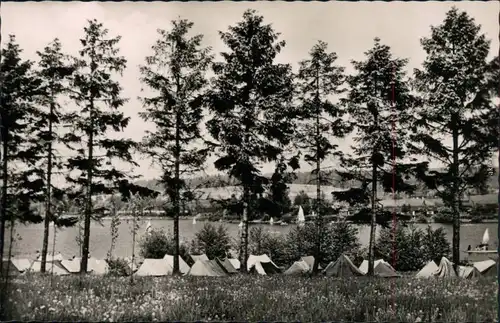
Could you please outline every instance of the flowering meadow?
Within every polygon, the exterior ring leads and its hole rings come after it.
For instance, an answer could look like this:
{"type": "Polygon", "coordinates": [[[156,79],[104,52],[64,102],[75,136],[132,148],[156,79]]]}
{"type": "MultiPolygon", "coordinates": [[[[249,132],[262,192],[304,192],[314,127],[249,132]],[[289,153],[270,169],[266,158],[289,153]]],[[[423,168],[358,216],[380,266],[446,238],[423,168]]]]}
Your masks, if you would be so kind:
{"type": "Polygon", "coordinates": [[[75,276],[53,277],[38,275],[29,275],[13,279],[9,284],[8,299],[4,302],[5,308],[3,320],[75,321],[165,321],[169,320],[190,321],[346,321],[451,322],[461,322],[470,321],[493,322],[498,320],[496,294],[497,288],[496,277],[473,280],[459,279],[418,279],[407,277],[392,279],[367,277],[336,279],[323,277],[303,278],[284,276],[247,276],[241,275],[230,277],[168,277],[154,278],[150,277],[136,278],[131,285],[130,278],[122,277],[75,276]]]}

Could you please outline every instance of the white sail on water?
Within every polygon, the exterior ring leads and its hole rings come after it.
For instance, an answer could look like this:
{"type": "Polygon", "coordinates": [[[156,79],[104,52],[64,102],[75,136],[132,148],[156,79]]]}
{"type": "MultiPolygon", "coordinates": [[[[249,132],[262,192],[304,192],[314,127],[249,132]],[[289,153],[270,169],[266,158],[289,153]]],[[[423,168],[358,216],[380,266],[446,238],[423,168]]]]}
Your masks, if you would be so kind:
{"type": "Polygon", "coordinates": [[[243,222],[241,221],[238,226],[240,230],[241,229],[243,228],[243,222]]]}
{"type": "Polygon", "coordinates": [[[302,226],[303,225],[305,224],[305,218],[303,209],[300,205],[299,208],[297,219],[297,223],[302,226]]]}
{"type": "Polygon", "coordinates": [[[192,224],[195,225],[196,225],[196,218],[193,218],[192,224]]]}
{"type": "Polygon", "coordinates": [[[270,222],[269,220],[270,225],[273,225],[274,224],[274,220],[271,216],[270,222]]]}
{"type": "Polygon", "coordinates": [[[487,245],[489,242],[489,232],[488,228],[487,228],[484,233],[483,235],[482,242],[483,245],[487,245]]]}
{"type": "Polygon", "coordinates": [[[145,233],[147,234],[151,234],[152,226],[151,221],[149,220],[146,226],[145,233]]]}

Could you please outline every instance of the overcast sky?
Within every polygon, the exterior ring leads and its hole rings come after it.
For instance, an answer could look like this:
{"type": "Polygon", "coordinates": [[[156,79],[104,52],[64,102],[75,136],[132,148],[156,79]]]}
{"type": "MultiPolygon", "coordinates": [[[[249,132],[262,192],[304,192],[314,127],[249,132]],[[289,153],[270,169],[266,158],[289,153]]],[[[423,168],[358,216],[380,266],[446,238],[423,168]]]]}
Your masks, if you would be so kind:
{"type": "MultiPolygon", "coordinates": [[[[350,60],[364,60],[364,52],[371,48],[375,37],[380,37],[383,43],[389,45],[396,56],[409,59],[409,72],[423,63],[425,56],[419,42],[419,38],[430,35],[430,25],[441,25],[447,11],[453,6],[465,11],[483,26],[481,30],[491,41],[491,58],[498,52],[498,18],[499,2],[397,2],[393,3],[379,2],[293,2],[174,2],[136,3],[94,2],[76,2],[8,2],[2,4],[2,43],[6,40],[8,34],[14,34],[24,53],[24,58],[36,60],[36,51],[40,50],[56,37],[62,42],[64,51],[75,56],[80,46],[79,40],[83,35],[83,29],[87,19],[97,19],[109,29],[111,35],[121,35],[120,52],[129,62],[121,82],[124,89],[123,95],[131,99],[122,109],[133,119],[125,135],[139,141],[149,125],[140,119],[137,114],[141,107],[137,97],[141,95],[138,65],[143,64],[145,56],[151,55],[151,48],[157,37],[156,28],[169,29],[171,21],[180,17],[194,22],[193,33],[205,35],[204,45],[212,47],[216,54],[225,49],[217,31],[226,31],[228,26],[240,21],[245,10],[251,7],[263,15],[266,23],[272,23],[276,31],[280,32],[287,45],[278,58],[278,62],[291,63],[296,70],[299,61],[304,59],[312,46],[319,40],[327,41],[330,50],[338,54],[338,63],[351,71],[350,60]]],[[[158,178],[159,171],[142,157],[136,173],[148,178],[158,178]]],[[[213,162],[207,162],[207,172],[213,173],[213,162]]],[[[272,171],[271,167],[265,167],[264,172],[272,171]]],[[[349,145],[344,141],[343,146],[349,145]]]]}

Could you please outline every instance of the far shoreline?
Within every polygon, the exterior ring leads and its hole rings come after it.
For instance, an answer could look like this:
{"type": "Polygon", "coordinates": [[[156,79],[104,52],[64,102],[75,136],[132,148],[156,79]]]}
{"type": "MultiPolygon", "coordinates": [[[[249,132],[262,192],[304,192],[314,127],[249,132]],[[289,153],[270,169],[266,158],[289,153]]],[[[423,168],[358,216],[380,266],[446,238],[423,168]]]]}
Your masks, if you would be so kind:
{"type": "MultiPolygon", "coordinates": [[[[203,222],[219,223],[232,224],[238,224],[242,220],[226,220],[210,221],[208,218],[202,217],[196,219],[196,221],[203,222]]],[[[145,221],[160,220],[173,221],[174,219],[169,217],[159,216],[144,216],[142,217],[138,217],[138,221],[145,221]]],[[[486,219],[479,222],[472,222],[467,219],[463,219],[465,220],[461,220],[461,224],[471,224],[494,223],[499,223],[498,219],[486,219]]],[[[412,224],[437,224],[450,225],[453,223],[445,223],[430,221],[426,222],[410,221],[405,221],[405,223],[412,224]]],[[[258,221],[249,221],[249,224],[259,224],[270,225],[269,221],[258,221]]],[[[122,221],[133,220],[133,216],[119,216],[118,218],[122,221]]],[[[195,218],[192,216],[182,216],[178,219],[184,221],[188,220],[192,220],[195,218]]],[[[114,218],[106,216],[101,218],[102,220],[109,221],[114,218]]],[[[274,226],[281,226],[277,222],[274,226]]],[[[286,225],[293,225],[296,223],[289,223],[286,225]]],[[[351,221],[346,221],[349,223],[354,223],[351,221]]],[[[307,221],[308,223],[313,221],[307,221]]],[[[330,221],[333,223],[336,221],[330,221]]]]}

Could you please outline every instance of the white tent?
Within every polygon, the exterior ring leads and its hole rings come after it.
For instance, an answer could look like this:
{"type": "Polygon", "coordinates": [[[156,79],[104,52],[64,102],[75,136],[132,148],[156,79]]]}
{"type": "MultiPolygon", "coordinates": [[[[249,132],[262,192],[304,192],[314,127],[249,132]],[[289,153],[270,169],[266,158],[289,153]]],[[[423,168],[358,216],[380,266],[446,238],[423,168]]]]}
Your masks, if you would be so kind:
{"type": "Polygon", "coordinates": [[[310,270],[311,269],[307,263],[305,261],[301,260],[293,263],[292,266],[287,269],[284,273],[286,275],[302,275],[307,274],[310,270]]]}
{"type": "MultiPolygon", "coordinates": [[[[374,261],[374,274],[375,276],[384,277],[398,277],[400,276],[392,266],[387,262],[382,259],[379,259],[374,261]]],[[[366,275],[368,272],[368,260],[364,260],[360,266],[359,268],[360,272],[361,272],[366,275]]]]}
{"type": "Polygon", "coordinates": [[[438,270],[436,272],[436,276],[439,277],[457,277],[457,273],[455,271],[453,267],[453,263],[449,261],[446,257],[442,257],[439,266],[438,270]]]}
{"type": "MultiPolygon", "coordinates": [[[[186,274],[189,272],[190,268],[184,260],[179,255],[179,269],[182,274],[186,274]]],[[[167,261],[172,268],[174,267],[174,256],[166,254],[163,259],[167,260],[167,261]]]]}
{"type": "Polygon", "coordinates": [[[32,264],[32,262],[30,259],[24,258],[11,258],[11,263],[15,266],[18,271],[22,273],[27,272],[30,268],[32,264]]]}
{"type": "Polygon", "coordinates": [[[206,254],[202,254],[200,255],[190,255],[191,258],[193,262],[196,262],[198,260],[209,260],[208,256],[206,254]]]}
{"type": "Polygon", "coordinates": [[[281,272],[280,268],[266,255],[268,254],[257,255],[250,255],[247,261],[247,268],[248,272],[255,270],[259,275],[264,275],[281,272]]]}
{"type": "Polygon", "coordinates": [[[228,258],[229,261],[233,266],[236,270],[239,270],[241,266],[241,264],[239,260],[235,258],[228,258]]]}
{"type": "MultiPolygon", "coordinates": [[[[81,258],[80,257],[76,257],[68,260],[66,259],[60,262],[65,268],[68,272],[73,273],[79,273],[80,271],[81,258]]],[[[88,267],[87,266],[87,271],[90,271],[88,267]]]]}
{"type": "MultiPolygon", "coordinates": [[[[46,272],[48,273],[52,273],[52,271],[54,275],[68,275],[71,273],[60,263],[62,262],[55,260],[57,261],[54,261],[46,262],[46,272]]],[[[37,261],[34,261],[29,270],[29,271],[34,272],[41,272],[41,261],[35,260],[37,261]]]]}
{"type": "MultiPolygon", "coordinates": [[[[300,260],[305,262],[306,263],[307,263],[310,268],[310,271],[314,270],[313,269],[314,264],[315,260],[314,256],[304,256],[303,258],[302,256],[300,260]]],[[[320,270],[324,269],[319,264],[318,269],[320,270]]]]}
{"type": "MultiPolygon", "coordinates": [[[[53,256],[55,257],[52,257],[52,254],[47,254],[46,258],[46,262],[53,261],[53,260],[60,261],[64,260],[64,258],[62,254],[60,253],[57,254],[53,256]]],[[[37,258],[36,260],[39,261],[43,260],[42,259],[42,255],[40,254],[37,258]]]]}
{"type": "Polygon", "coordinates": [[[197,260],[189,270],[188,275],[193,276],[212,276],[216,277],[227,276],[223,268],[218,264],[216,260],[197,260]]]}
{"type": "Polygon", "coordinates": [[[479,271],[473,266],[459,266],[458,271],[458,276],[462,278],[469,279],[476,278],[480,276],[481,275],[479,271]]]}
{"type": "Polygon", "coordinates": [[[496,262],[493,260],[489,259],[489,260],[480,261],[478,262],[474,262],[473,265],[480,273],[482,273],[486,271],[491,268],[491,267],[496,265],[496,262]]]}
{"type": "MultiPolygon", "coordinates": [[[[101,260],[93,257],[89,257],[87,263],[87,272],[98,275],[103,275],[107,273],[109,268],[107,263],[105,260],[101,260]]],[[[81,259],[83,258],[77,257],[70,260],[65,260],[61,261],[61,265],[70,273],[80,273],[81,259]]]]}
{"type": "Polygon", "coordinates": [[[420,278],[427,277],[432,277],[435,275],[439,268],[437,264],[433,261],[432,260],[424,266],[416,275],[416,277],[420,278]]]}
{"type": "Polygon", "coordinates": [[[165,259],[150,259],[146,258],[134,275],[139,276],[161,276],[172,275],[173,269],[165,259]]]}
{"type": "Polygon", "coordinates": [[[346,255],[342,254],[335,262],[332,262],[324,269],[323,274],[329,277],[345,277],[362,276],[365,274],[359,270],[346,255]]]}
{"type": "Polygon", "coordinates": [[[103,275],[107,273],[109,269],[107,262],[105,260],[99,259],[92,257],[91,256],[88,260],[88,264],[87,266],[89,270],[90,270],[92,274],[101,275],[103,275]]]}
{"type": "MultiPolygon", "coordinates": [[[[368,260],[363,260],[362,264],[359,267],[359,269],[362,273],[367,274],[368,270],[368,260]]],[[[386,262],[382,259],[379,259],[374,261],[374,268],[377,267],[378,264],[382,262],[386,262]]]]}

